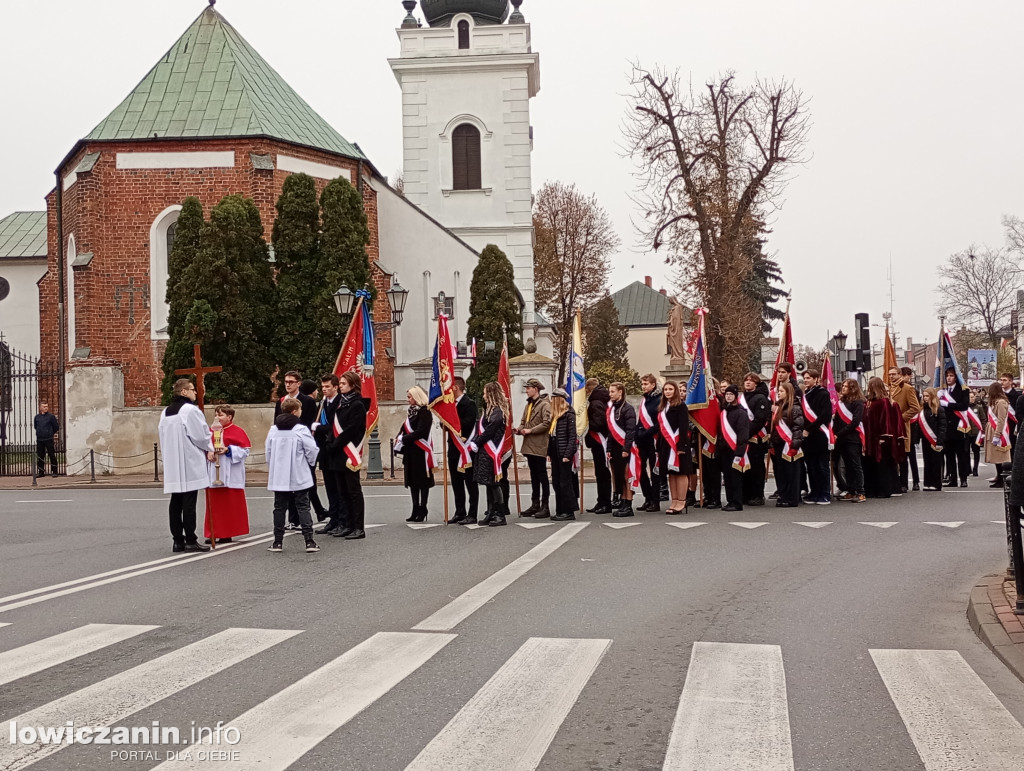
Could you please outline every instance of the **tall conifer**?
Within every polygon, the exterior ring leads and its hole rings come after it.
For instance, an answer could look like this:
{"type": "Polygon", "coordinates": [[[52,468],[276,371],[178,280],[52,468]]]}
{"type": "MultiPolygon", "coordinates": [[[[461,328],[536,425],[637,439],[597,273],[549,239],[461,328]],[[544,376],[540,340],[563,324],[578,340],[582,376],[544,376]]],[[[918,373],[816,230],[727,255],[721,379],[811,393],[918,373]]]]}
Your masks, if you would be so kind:
{"type": "Polygon", "coordinates": [[[169,401],[174,380],[178,377],[173,374],[175,369],[193,366],[193,343],[185,327],[185,320],[194,298],[184,280],[187,268],[194,262],[199,248],[201,231],[204,224],[202,204],[197,197],[188,197],[183,201],[182,208],[175,226],[174,240],[168,259],[168,277],[166,291],[166,300],[169,305],[167,331],[169,338],[163,357],[162,397],[165,404],[169,401]]]}
{"type": "Polygon", "coordinates": [[[504,252],[494,245],[488,245],[481,254],[471,280],[467,340],[476,339],[478,348],[477,365],[467,383],[467,391],[478,401],[482,400],[483,385],[496,379],[502,344],[503,330],[507,332],[509,356],[513,357],[523,354],[522,325],[522,306],[515,286],[513,267],[504,252]],[[494,351],[485,351],[486,341],[494,341],[494,351]]]}

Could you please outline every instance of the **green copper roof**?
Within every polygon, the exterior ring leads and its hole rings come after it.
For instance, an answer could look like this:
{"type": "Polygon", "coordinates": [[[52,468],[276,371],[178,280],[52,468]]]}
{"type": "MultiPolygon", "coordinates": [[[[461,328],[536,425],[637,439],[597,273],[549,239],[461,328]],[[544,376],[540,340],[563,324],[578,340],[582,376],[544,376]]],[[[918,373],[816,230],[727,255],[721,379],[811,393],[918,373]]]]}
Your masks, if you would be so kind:
{"type": "Polygon", "coordinates": [[[0,259],[20,259],[43,258],[47,256],[46,211],[36,212],[15,212],[0,220],[0,259]]]}
{"type": "Polygon", "coordinates": [[[667,296],[641,282],[636,281],[610,295],[619,314],[619,326],[632,327],[666,326],[668,322],[670,302],[667,296]]]}
{"type": "Polygon", "coordinates": [[[266,136],[359,159],[366,159],[361,151],[346,140],[310,107],[212,6],[204,11],[124,101],[87,136],[86,140],[169,138],[266,136]]]}

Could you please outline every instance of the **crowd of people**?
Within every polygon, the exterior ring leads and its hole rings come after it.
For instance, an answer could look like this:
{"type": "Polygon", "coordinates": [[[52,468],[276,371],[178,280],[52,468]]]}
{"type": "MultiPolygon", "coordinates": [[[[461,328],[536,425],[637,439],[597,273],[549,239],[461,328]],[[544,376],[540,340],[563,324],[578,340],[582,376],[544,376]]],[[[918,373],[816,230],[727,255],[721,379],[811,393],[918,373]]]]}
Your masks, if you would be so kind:
{"type": "MultiPolygon", "coordinates": [[[[631,518],[638,511],[681,515],[696,507],[737,511],[775,499],[776,507],[831,504],[834,499],[855,503],[954,486],[967,487],[967,476],[977,476],[982,446],[996,473],[990,486],[1001,487],[1011,459],[1023,397],[1007,373],[983,392],[965,388],[952,368],[944,373],[945,388],[914,389],[912,369],[890,367],[887,381],[870,377],[865,391],[855,378],[841,382],[834,397],[813,368],[799,378],[792,364],[781,363],[772,391],[758,373],[746,373],[741,385],[715,380],[719,417],[715,431],[690,414],[685,397],[687,385],[644,374],[637,408],[631,404],[624,384],[586,381],[587,427],[581,443],[591,453],[596,498],[587,513],[631,518]],[[765,496],[769,464],[774,472],[776,491],[765,496]],[[634,510],[634,493],[642,495],[642,503],[634,510]]],[[[365,505],[359,474],[369,400],[362,397],[357,373],[325,374],[318,383],[288,371],[266,443],[268,489],[274,492],[274,537],[269,551],[282,552],[285,531],[301,531],[307,552],[319,551],[314,534],[353,540],[365,538],[365,505]],[[318,498],[317,471],[322,475],[327,505],[318,498]]],[[[519,517],[573,521],[581,508],[579,432],[568,393],[559,387],[547,395],[544,384],[533,377],[524,383],[526,402],[517,425],[502,387],[493,382],[484,386],[482,408],[466,392],[466,381],[457,376],[453,389],[461,430],[444,432],[455,509],[451,524],[505,526],[510,515],[509,453],[505,451],[506,426],[519,438],[529,472],[531,503],[519,517]]],[[[174,551],[203,551],[249,532],[245,495],[245,462],[252,445],[229,405],[218,405],[212,429],[196,406],[194,384],[178,379],[159,426],[174,551]],[[199,543],[196,533],[198,490],[206,490],[206,543],[199,543]]],[[[411,497],[410,523],[425,522],[436,475],[431,437],[434,417],[422,388],[408,389],[408,412],[393,446],[403,460],[403,479],[411,497]]]]}

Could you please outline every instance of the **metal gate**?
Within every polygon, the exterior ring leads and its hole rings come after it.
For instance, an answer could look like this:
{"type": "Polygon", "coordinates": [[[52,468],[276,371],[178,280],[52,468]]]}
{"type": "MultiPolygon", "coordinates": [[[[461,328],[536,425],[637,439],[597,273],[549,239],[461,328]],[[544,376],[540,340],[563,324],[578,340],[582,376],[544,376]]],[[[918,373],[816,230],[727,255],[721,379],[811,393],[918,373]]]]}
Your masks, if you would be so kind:
{"type": "MultiPolygon", "coordinates": [[[[36,463],[36,436],[34,428],[34,418],[39,412],[41,402],[47,402],[51,412],[56,416],[61,427],[55,442],[59,473],[63,475],[66,470],[66,458],[64,438],[64,421],[61,413],[62,377],[56,366],[43,363],[32,357],[14,351],[0,341],[0,476],[32,476],[36,463]]],[[[46,458],[45,469],[49,473],[50,463],[46,458]]]]}

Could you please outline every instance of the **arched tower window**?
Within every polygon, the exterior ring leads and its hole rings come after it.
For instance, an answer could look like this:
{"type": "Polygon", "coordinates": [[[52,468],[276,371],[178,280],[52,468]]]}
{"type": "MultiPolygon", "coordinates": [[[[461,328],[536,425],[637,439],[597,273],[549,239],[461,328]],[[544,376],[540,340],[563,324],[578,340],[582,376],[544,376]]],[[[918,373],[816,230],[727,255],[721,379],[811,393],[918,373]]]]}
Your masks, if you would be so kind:
{"type": "Polygon", "coordinates": [[[151,338],[157,340],[167,340],[168,306],[166,300],[168,273],[168,259],[174,240],[177,220],[182,207],[178,204],[167,208],[158,215],[151,226],[150,239],[150,295],[149,302],[151,329],[151,338]]]}
{"type": "Polygon", "coordinates": [[[453,169],[453,190],[477,190],[482,188],[481,167],[481,136],[479,130],[471,124],[461,124],[455,128],[452,135],[453,169]]]}
{"type": "Polygon", "coordinates": [[[172,251],[173,247],[177,224],[176,220],[168,226],[166,238],[166,250],[168,257],[172,251]]]}
{"type": "Polygon", "coordinates": [[[76,314],[75,291],[75,277],[73,265],[77,257],[77,253],[75,237],[72,233],[68,239],[66,256],[67,264],[66,272],[67,278],[67,331],[68,357],[72,355],[76,347],[76,314]]]}
{"type": "Polygon", "coordinates": [[[470,48],[470,29],[469,22],[465,20],[460,20],[457,25],[458,37],[458,48],[461,50],[465,50],[470,48]]]}

